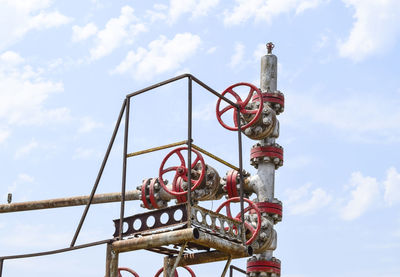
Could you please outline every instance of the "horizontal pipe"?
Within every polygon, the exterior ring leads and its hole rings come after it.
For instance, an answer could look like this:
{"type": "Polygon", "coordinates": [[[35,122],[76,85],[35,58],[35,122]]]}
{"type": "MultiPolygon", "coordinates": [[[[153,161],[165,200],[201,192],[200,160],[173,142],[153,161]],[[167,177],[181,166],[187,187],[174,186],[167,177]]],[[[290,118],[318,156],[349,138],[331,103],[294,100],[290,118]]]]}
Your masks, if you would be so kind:
{"type": "Polygon", "coordinates": [[[162,233],[144,236],[143,237],[121,240],[113,242],[112,247],[114,251],[119,253],[137,250],[142,249],[146,249],[163,246],[171,244],[181,244],[187,241],[192,241],[199,237],[199,232],[197,228],[188,228],[186,229],[180,230],[162,233]]]}
{"type": "MultiPolygon", "coordinates": [[[[76,197],[62,198],[50,199],[46,200],[32,201],[0,205],[0,213],[5,213],[25,211],[33,210],[46,209],[66,207],[84,205],[88,203],[90,196],[74,196],[76,197]]],[[[117,202],[121,201],[121,192],[113,193],[96,194],[93,199],[92,204],[99,204],[104,203],[117,202]]],[[[136,190],[126,192],[126,200],[136,200],[140,199],[140,191],[136,190]]]]}
{"type": "MultiPolygon", "coordinates": [[[[247,257],[250,256],[246,253],[243,253],[239,255],[230,255],[231,254],[214,250],[216,251],[210,251],[193,254],[185,254],[181,259],[178,265],[179,266],[185,266],[202,264],[207,263],[223,261],[227,260],[231,256],[233,260],[234,259],[247,257]]],[[[172,261],[176,258],[171,258],[172,261]]]]}
{"type": "Polygon", "coordinates": [[[213,248],[222,252],[228,253],[231,255],[241,255],[243,254],[252,255],[253,252],[251,246],[244,246],[243,244],[232,242],[228,240],[220,238],[220,237],[203,232],[199,231],[199,237],[195,242],[198,244],[208,247],[213,248]]]}

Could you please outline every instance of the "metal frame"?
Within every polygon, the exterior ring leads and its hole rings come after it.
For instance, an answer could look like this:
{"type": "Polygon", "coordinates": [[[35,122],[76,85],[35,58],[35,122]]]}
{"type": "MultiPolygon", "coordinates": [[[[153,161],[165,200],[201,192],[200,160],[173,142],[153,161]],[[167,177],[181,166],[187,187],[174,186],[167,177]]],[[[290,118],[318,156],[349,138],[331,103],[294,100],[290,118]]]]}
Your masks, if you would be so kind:
{"type": "MultiPolygon", "coordinates": [[[[123,116],[125,113],[124,139],[122,177],[121,192],[120,221],[118,240],[122,240],[122,227],[125,209],[126,193],[126,182],[127,158],[135,155],[127,153],[128,145],[129,120],[130,106],[131,98],[154,89],[188,77],[188,116],[187,120],[188,124],[187,140],[178,144],[187,144],[188,148],[188,156],[187,158],[188,168],[191,168],[191,149],[194,148],[232,168],[238,170],[240,179],[240,195],[241,217],[243,223],[244,221],[243,185],[242,146],[240,112],[240,106],[223,96],[191,74],[183,74],[126,95],[121,108],[116,124],[94,184],[88,201],[83,212],[69,247],[50,251],[19,255],[0,257],[0,277],[2,276],[2,272],[4,260],[9,259],[15,259],[54,254],[107,243],[109,244],[111,240],[106,240],[75,246],[78,237],[94,197],[106,165],[117,134],[122,121],[123,116]],[[193,81],[205,89],[234,107],[237,111],[238,121],[238,131],[239,169],[230,164],[193,144],[192,133],[192,91],[193,81]]],[[[188,173],[188,185],[189,185],[187,197],[188,204],[192,206],[191,189],[191,177],[188,173]]],[[[142,151],[145,153],[159,150],[174,146],[175,145],[169,145],[148,149],[152,151],[142,151]]],[[[242,223],[242,242],[245,244],[245,239],[244,224],[242,223]]]]}

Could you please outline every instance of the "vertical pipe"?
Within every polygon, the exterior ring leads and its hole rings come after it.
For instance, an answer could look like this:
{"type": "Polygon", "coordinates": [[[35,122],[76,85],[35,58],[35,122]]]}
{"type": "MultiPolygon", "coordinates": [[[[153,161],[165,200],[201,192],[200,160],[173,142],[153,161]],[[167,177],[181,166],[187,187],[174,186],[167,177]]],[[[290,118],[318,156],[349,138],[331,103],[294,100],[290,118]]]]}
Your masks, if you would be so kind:
{"type": "Polygon", "coordinates": [[[96,191],[103,172],[108,159],[110,153],[117,133],[121,122],[122,116],[124,112],[126,104],[126,99],[125,99],[121,108],[119,116],[116,124],[111,138],[105,155],[101,166],[96,179],[95,183],[93,187],[90,195],[89,200],[81,217],[80,221],[76,230],[73,238],[70,245],[72,247],[74,246],[81,229],[84,221],[88,212],[89,208],[91,204],[96,191]]]}
{"type": "Polygon", "coordinates": [[[241,135],[242,131],[241,130],[240,111],[240,108],[238,105],[237,109],[237,113],[238,131],[238,144],[239,150],[238,148],[239,154],[239,167],[240,187],[240,205],[241,217],[242,225],[241,223],[242,229],[242,238],[244,245],[246,242],[245,238],[244,219],[244,211],[243,190],[243,184],[244,184],[242,172],[243,171],[242,152],[242,139],[241,135]]]}
{"type": "Polygon", "coordinates": [[[191,191],[191,167],[192,137],[192,79],[190,75],[188,78],[188,154],[187,161],[188,167],[187,165],[188,171],[188,187],[187,200],[190,206],[191,204],[192,206],[191,191]]]}
{"type": "Polygon", "coordinates": [[[110,277],[111,258],[112,243],[111,245],[111,243],[107,243],[106,250],[106,264],[105,273],[105,277],[110,277]]]}
{"type": "Polygon", "coordinates": [[[2,259],[0,259],[0,277],[2,276],[3,262],[5,261],[2,259]]]}
{"type": "MultiPolygon", "coordinates": [[[[118,271],[119,253],[115,252],[112,248],[111,244],[109,244],[107,250],[107,255],[109,255],[109,277],[119,277],[118,271]]],[[[107,277],[107,275],[105,276],[107,277]]]]}
{"type": "Polygon", "coordinates": [[[122,238],[123,228],[124,208],[125,210],[126,186],[127,156],[128,138],[129,122],[130,102],[130,98],[126,98],[125,120],[124,144],[123,155],[123,164],[122,177],[121,198],[120,218],[119,227],[119,237],[120,241],[122,238]]]}

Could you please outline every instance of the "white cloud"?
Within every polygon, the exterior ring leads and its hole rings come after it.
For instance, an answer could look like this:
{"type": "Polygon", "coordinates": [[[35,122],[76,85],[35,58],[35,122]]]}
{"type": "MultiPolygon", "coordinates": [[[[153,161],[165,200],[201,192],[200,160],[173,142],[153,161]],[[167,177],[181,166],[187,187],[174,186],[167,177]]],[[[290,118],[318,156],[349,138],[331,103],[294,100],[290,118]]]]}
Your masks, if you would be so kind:
{"type": "Polygon", "coordinates": [[[72,158],[75,159],[88,159],[90,158],[96,154],[94,150],[93,149],[78,147],[80,148],[75,149],[75,150],[74,154],[72,158]]]}
{"type": "Polygon", "coordinates": [[[215,52],[217,49],[217,47],[216,46],[209,48],[206,52],[207,54],[211,54],[215,53],[215,52]]]}
{"type": "Polygon", "coordinates": [[[168,6],[161,4],[154,4],[153,6],[153,10],[147,10],[146,12],[146,16],[151,20],[149,21],[154,22],[158,20],[166,20],[167,18],[167,14],[168,6]]]}
{"type": "Polygon", "coordinates": [[[49,80],[45,80],[42,75],[42,70],[33,68],[23,63],[23,59],[16,53],[8,51],[0,55],[0,121],[4,128],[17,125],[30,124],[42,124],[52,122],[59,122],[69,120],[69,110],[64,107],[49,109],[45,108],[44,104],[49,96],[58,92],[63,91],[63,84],[59,82],[54,82],[49,80]]]}
{"type": "Polygon", "coordinates": [[[283,13],[288,13],[293,11],[297,14],[301,13],[308,9],[315,8],[323,2],[323,0],[235,0],[236,4],[232,11],[224,10],[224,23],[227,25],[235,25],[243,23],[250,19],[253,19],[258,22],[265,22],[270,23],[273,18],[283,13]]]}
{"type": "Polygon", "coordinates": [[[17,149],[17,150],[14,156],[15,159],[19,159],[27,155],[33,150],[39,146],[38,142],[34,139],[32,139],[29,143],[17,149]]]}
{"type": "Polygon", "coordinates": [[[284,190],[287,198],[284,202],[289,214],[293,215],[306,214],[310,214],[314,213],[329,204],[332,198],[326,191],[321,188],[317,188],[311,191],[312,184],[307,184],[296,189],[290,189],[284,190]]]}
{"type": "Polygon", "coordinates": [[[348,6],[355,10],[354,19],[355,17],[355,22],[351,30],[348,38],[344,41],[338,41],[339,54],[343,57],[349,58],[355,61],[360,61],[364,59],[368,56],[382,51],[387,49],[394,45],[400,32],[400,1],[396,0],[387,0],[383,1],[369,0],[341,0],[348,6]]]}
{"type": "Polygon", "coordinates": [[[20,64],[24,62],[24,60],[18,53],[11,51],[6,51],[0,55],[0,63],[6,64],[9,65],[16,65],[20,64]]]}
{"type": "Polygon", "coordinates": [[[75,42],[76,42],[88,39],[90,37],[96,34],[98,30],[97,26],[93,23],[91,22],[82,27],[75,25],[72,28],[73,32],[72,37],[72,41],[75,42]]]}
{"type": "Polygon", "coordinates": [[[129,6],[125,6],[121,8],[121,15],[117,18],[113,18],[109,20],[106,24],[105,28],[101,30],[97,33],[96,39],[96,43],[95,47],[90,50],[91,58],[95,60],[103,57],[109,54],[114,50],[119,47],[123,44],[128,44],[132,43],[136,35],[147,30],[143,23],[139,22],[138,18],[134,14],[134,9],[129,6]]]}
{"type": "Polygon", "coordinates": [[[86,133],[90,132],[95,129],[103,127],[103,124],[99,122],[94,121],[92,118],[88,117],[84,117],[79,121],[81,121],[81,125],[78,130],[78,133],[86,133]]]}
{"type": "Polygon", "coordinates": [[[136,51],[129,51],[125,58],[113,71],[113,73],[123,73],[130,72],[135,79],[142,80],[148,80],[155,76],[169,71],[176,70],[181,66],[181,64],[191,57],[197,50],[201,42],[201,40],[199,36],[188,33],[175,34],[177,35],[169,41],[165,36],[160,36],[160,38],[149,43],[148,48],[139,47],[136,51]]]}
{"type": "Polygon", "coordinates": [[[354,188],[351,192],[351,198],[348,202],[343,208],[340,213],[341,218],[345,220],[353,220],[359,217],[371,208],[376,203],[379,198],[379,184],[375,178],[369,177],[365,177],[359,172],[354,172],[351,176],[349,184],[349,187],[354,188]]]}
{"type": "Polygon", "coordinates": [[[23,37],[28,32],[32,30],[42,30],[60,26],[69,23],[72,19],[56,11],[48,11],[52,1],[48,0],[34,0],[30,1],[14,0],[1,0],[0,19],[0,50],[14,43],[23,37]]]}
{"type": "Polygon", "coordinates": [[[392,205],[400,202],[400,175],[394,167],[388,168],[386,180],[383,182],[385,190],[384,197],[385,201],[390,205],[392,205]]]}
{"type": "Polygon", "coordinates": [[[231,68],[235,68],[241,63],[243,59],[245,46],[241,43],[237,42],[235,45],[235,51],[231,58],[229,65],[231,68]]]}
{"type": "Polygon", "coordinates": [[[365,92],[361,95],[347,93],[345,99],[338,99],[324,98],[322,94],[314,95],[313,93],[301,95],[287,91],[285,99],[286,103],[285,116],[281,118],[281,123],[287,125],[308,127],[304,122],[322,124],[341,131],[347,138],[369,142],[379,141],[398,141],[400,137],[400,111],[398,107],[400,104],[400,99],[395,98],[390,101],[387,101],[378,95],[365,92]],[[381,113],[384,109],[385,113],[381,113]]]}
{"type": "Polygon", "coordinates": [[[0,129],[0,144],[6,140],[10,135],[11,134],[10,130],[6,129],[0,129]]]}
{"type": "Polygon", "coordinates": [[[194,18],[207,15],[211,9],[215,7],[219,4],[219,0],[170,0],[170,4],[169,8],[168,17],[169,22],[172,23],[176,22],[181,16],[189,12],[194,18]]]}

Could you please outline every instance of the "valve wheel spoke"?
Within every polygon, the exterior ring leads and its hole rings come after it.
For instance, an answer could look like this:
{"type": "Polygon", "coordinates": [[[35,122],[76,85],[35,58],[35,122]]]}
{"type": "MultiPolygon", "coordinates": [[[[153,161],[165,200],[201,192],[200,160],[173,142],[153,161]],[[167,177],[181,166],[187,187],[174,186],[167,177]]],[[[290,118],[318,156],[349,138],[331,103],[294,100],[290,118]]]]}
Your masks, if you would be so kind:
{"type": "MultiPolygon", "coordinates": [[[[258,88],[251,84],[247,83],[237,83],[227,88],[222,94],[222,96],[229,94],[233,96],[236,100],[236,104],[239,105],[239,109],[241,114],[248,114],[253,116],[246,117],[245,121],[249,121],[245,124],[241,125],[241,130],[243,131],[256,123],[260,117],[262,113],[263,107],[263,100],[261,92],[258,88]],[[249,92],[244,102],[242,100],[238,94],[233,89],[240,86],[249,87],[249,92]],[[257,94],[258,98],[259,105],[257,109],[251,110],[247,110],[246,107],[250,102],[253,97],[254,92],[257,94]]],[[[237,109],[232,105],[227,106],[221,110],[220,109],[221,102],[222,98],[217,99],[216,111],[217,119],[222,126],[227,129],[233,131],[238,131],[237,113],[237,109]],[[234,127],[228,126],[222,119],[222,115],[233,108],[233,119],[234,127]]]]}
{"type": "Polygon", "coordinates": [[[159,172],[159,177],[160,183],[163,189],[168,193],[177,197],[185,196],[188,192],[180,188],[183,186],[177,185],[178,177],[181,177],[183,181],[188,182],[188,174],[191,174],[191,170],[199,161],[201,165],[201,171],[200,176],[196,179],[191,179],[192,186],[191,187],[191,191],[195,190],[199,186],[203,180],[205,175],[205,168],[206,168],[203,157],[201,155],[197,150],[193,149],[192,148],[192,152],[196,154],[196,159],[191,165],[191,169],[189,170],[187,169],[186,164],[184,157],[181,152],[184,150],[188,151],[188,147],[180,147],[173,150],[169,153],[167,155],[163,160],[160,167],[159,172]],[[172,190],[168,189],[164,182],[162,178],[164,174],[171,171],[175,171],[175,175],[173,179],[172,186],[172,190]],[[181,164],[180,166],[174,166],[164,169],[164,167],[169,158],[175,154],[179,157],[181,164]]]}
{"type": "MultiPolygon", "coordinates": [[[[250,245],[257,238],[259,233],[261,229],[261,215],[260,211],[256,205],[253,202],[246,198],[243,198],[243,201],[247,203],[248,205],[249,206],[244,209],[244,213],[254,210],[257,216],[257,227],[255,228],[249,223],[245,221],[244,224],[245,228],[247,228],[251,233],[251,237],[246,241],[246,245],[250,245]]],[[[228,199],[228,200],[224,202],[217,208],[216,213],[219,213],[225,206],[225,208],[227,212],[227,216],[238,222],[242,223],[241,217],[241,213],[237,213],[239,214],[235,217],[232,217],[231,213],[230,204],[240,202],[240,197],[233,197],[228,199]]]]}

